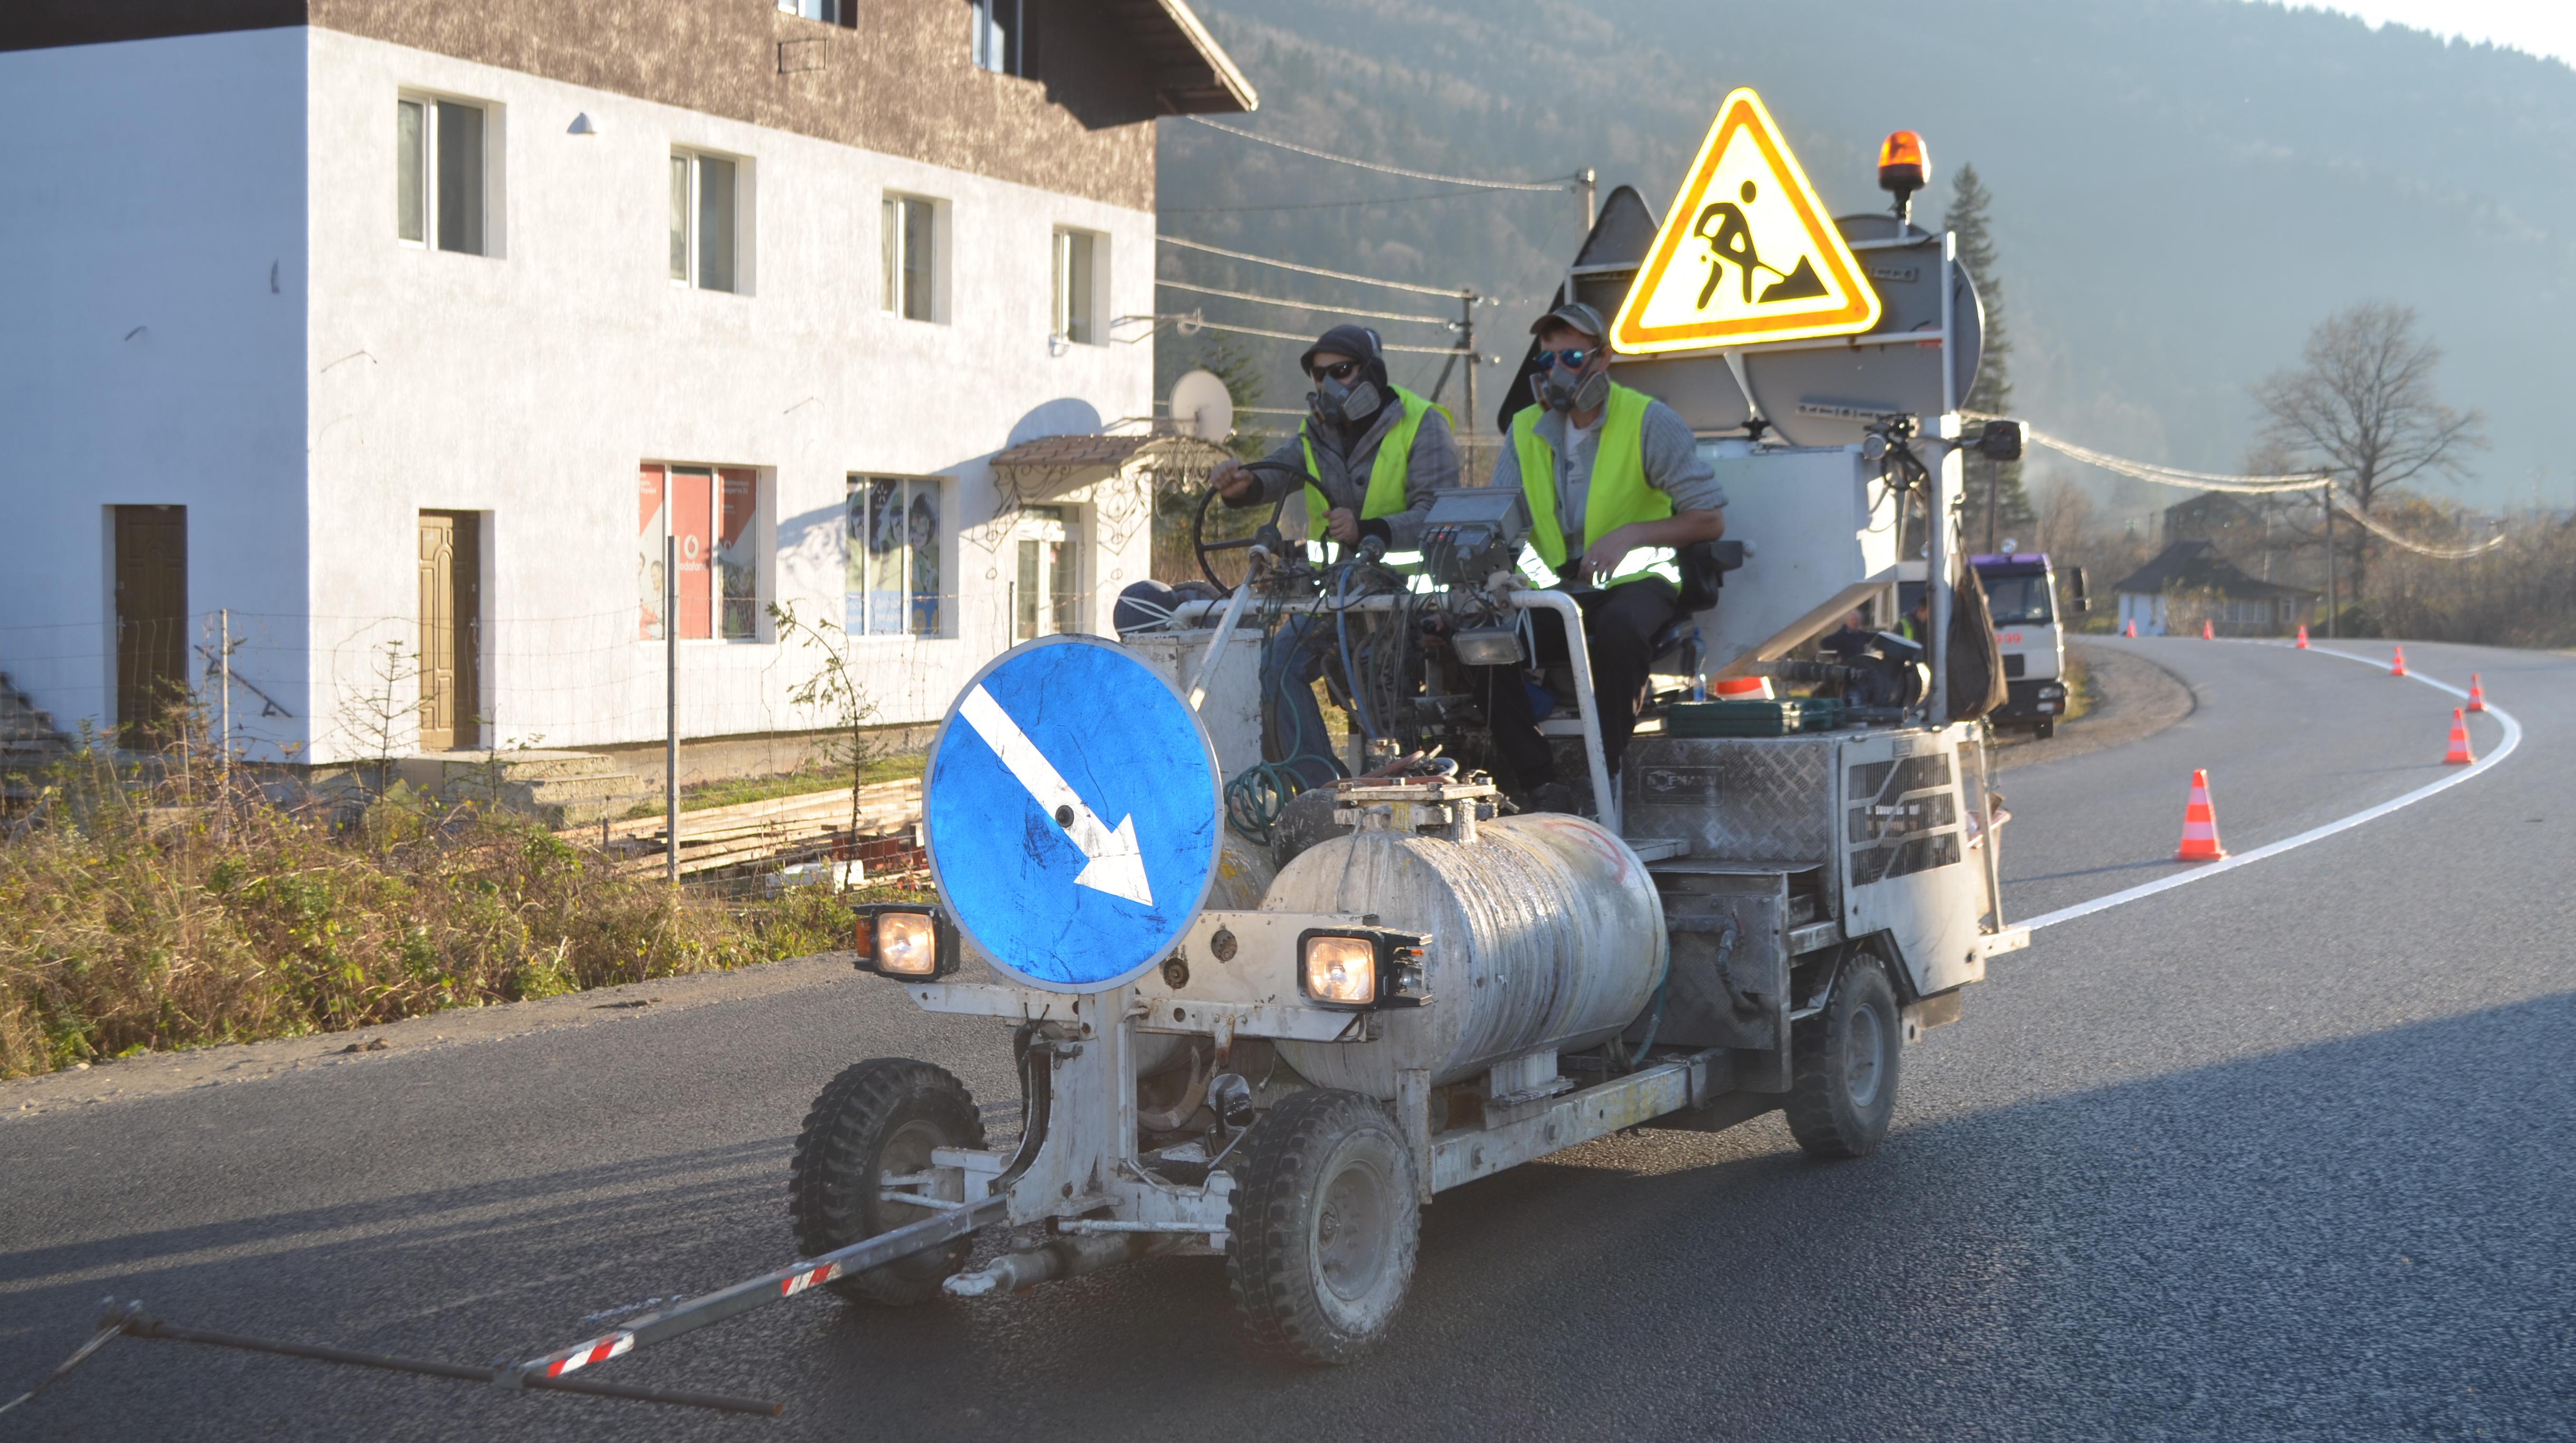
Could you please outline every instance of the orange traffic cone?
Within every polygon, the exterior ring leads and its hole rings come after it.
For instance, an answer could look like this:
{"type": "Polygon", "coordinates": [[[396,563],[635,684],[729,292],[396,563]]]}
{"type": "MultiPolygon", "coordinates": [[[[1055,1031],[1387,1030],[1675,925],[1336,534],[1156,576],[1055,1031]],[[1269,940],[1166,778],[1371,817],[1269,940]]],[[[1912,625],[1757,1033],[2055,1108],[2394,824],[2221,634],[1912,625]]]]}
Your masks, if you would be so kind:
{"type": "Polygon", "coordinates": [[[2295,649],[2308,649],[2310,644],[2307,627],[2303,623],[2298,626],[2294,645],[2295,649]]]}
{"type": "Polygon", "coordinates": [[[2227,855],[2218,839],[2205,769],[2195,769],[2188,796],[2181,842],[2175,861],[2204,861],[2222,859],[2227,855]]]}
{"type": "Polygon", "coordinates": [[[2395,677],[2404,677],[2408,675],[2405,663],[2402,646],[2395,648],[2393,665],[2389,674],[2395,677]]]}
{"type": "Polygon", "coordinates": [[[2475,759],[2471,751],[2465,724],[2464,709],[2455,707],[2448,743],[2448,751],[2444,760],[2446,765],[2459,765],[2472,764],[2475,759]]]}
{"type": "Polygon", "coordinates": [[[2123,636],[2130,639],[2135,639],[2138,634],[2135,622],[2133,618],[2124,625],[2123,636]]]}
{"type": "Polygon", "coordinates": [[[2472,672],[2472,684],[2465,707],[2467,712],[2483,712],[2487,709],[2479,674],[2472,672]]]}
{"type": "Polygon", "coordinates": [[[2214,639],[2214,631],[2210,620],[2204,619],[2200,638],[2206,640],[2214,639]]]}

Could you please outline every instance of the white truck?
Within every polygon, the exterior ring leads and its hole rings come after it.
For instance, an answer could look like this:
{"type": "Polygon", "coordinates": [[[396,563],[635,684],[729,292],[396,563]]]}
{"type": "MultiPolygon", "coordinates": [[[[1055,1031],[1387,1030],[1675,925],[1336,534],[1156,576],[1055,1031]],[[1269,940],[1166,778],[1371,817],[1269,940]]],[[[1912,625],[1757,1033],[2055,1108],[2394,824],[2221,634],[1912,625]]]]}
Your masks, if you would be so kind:
{"type": "Polygon", "coordinates": [[[2050,737],[2067,704],[2063,614],[2090,610],[2083,568],[2072,568],[2066,575],[2068,594],[2060,601],[2055,570],[2045,552],[2009,552],[1969,557],[1985,590],[2007,681],[2008,703],[1992,716],[1997,725],[2028,725],[2043,739],[2050,737]]]}

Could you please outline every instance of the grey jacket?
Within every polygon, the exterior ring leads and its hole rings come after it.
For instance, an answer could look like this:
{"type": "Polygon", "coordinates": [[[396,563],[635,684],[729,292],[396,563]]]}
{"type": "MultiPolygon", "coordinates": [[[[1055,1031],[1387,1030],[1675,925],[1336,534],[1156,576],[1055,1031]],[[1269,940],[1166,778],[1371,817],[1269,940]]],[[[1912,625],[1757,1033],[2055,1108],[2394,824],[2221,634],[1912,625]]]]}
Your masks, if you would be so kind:
{"type": "MultiPolygon", "coordinates": [[[[1265,459],[1305,471],[1304,437],[1313,436],[1319,484],[1329,509],[1348,508],[1356,514],[1362,509],[1371,473],[1383,439],[1401,420],[1401,407],[1389,404],[1345,454],[1339,435],[1308,417],[1299,436],[1292,436],[1265,459]]],[[[1459,452],[1445,417],[1434,410],[1422,416],[1407,463],[1405,511],[1361,524],[1364,535],[1383,527],[1389,550],[1406,551],[1418,549],[1420,532],[1437,490],[1461,485],[1459,452]]],[[[1272,503],[1304,484],[1298,477],[1266,470],[1257,473],[1262,504],[1272,503]]],[[[1302,503],[1289,508],[1300,526],[1305,518],[1302,503]]]]}

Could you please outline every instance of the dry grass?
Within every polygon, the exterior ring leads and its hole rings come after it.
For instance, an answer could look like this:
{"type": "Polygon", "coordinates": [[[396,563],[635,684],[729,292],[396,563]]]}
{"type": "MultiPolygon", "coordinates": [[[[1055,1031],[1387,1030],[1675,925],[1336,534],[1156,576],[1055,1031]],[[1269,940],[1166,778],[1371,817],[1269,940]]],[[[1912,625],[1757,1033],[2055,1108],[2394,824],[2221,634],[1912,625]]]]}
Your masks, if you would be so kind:
{"type": "Polygon", "coordinates": [[[179,746],[143,764],[91,747],[48,772],[35,813],[10,824],[0,845],[0,1077],[137,1052],[362,1027],[448,1007],[475,1006],[777,959],[846,945],[846,911],[823,888],[790,889],[772,901],[728,902],[674,893],[658,879],[619,878],[605,859],[511,815],[440,805],[402,790],[281,806],[238,770],[229,786],[215,780],[204,749],[179,746]]]}

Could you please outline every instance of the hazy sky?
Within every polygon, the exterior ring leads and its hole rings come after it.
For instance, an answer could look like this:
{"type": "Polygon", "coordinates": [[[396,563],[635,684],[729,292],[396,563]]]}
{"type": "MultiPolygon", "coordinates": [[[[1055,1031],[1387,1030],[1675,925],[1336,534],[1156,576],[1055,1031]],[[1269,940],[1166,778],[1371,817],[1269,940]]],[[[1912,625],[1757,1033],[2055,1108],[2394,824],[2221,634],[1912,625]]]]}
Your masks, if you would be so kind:
{"type": "Polygon", "coordinates": [[[2310,0],[2294,8],[2324,9],[2356,16],[2374,24],[2392,22],[2440,35],[2509,46],[2576,66],[2576,4],[2566,0],[2322,0],[2310,0]]]}

